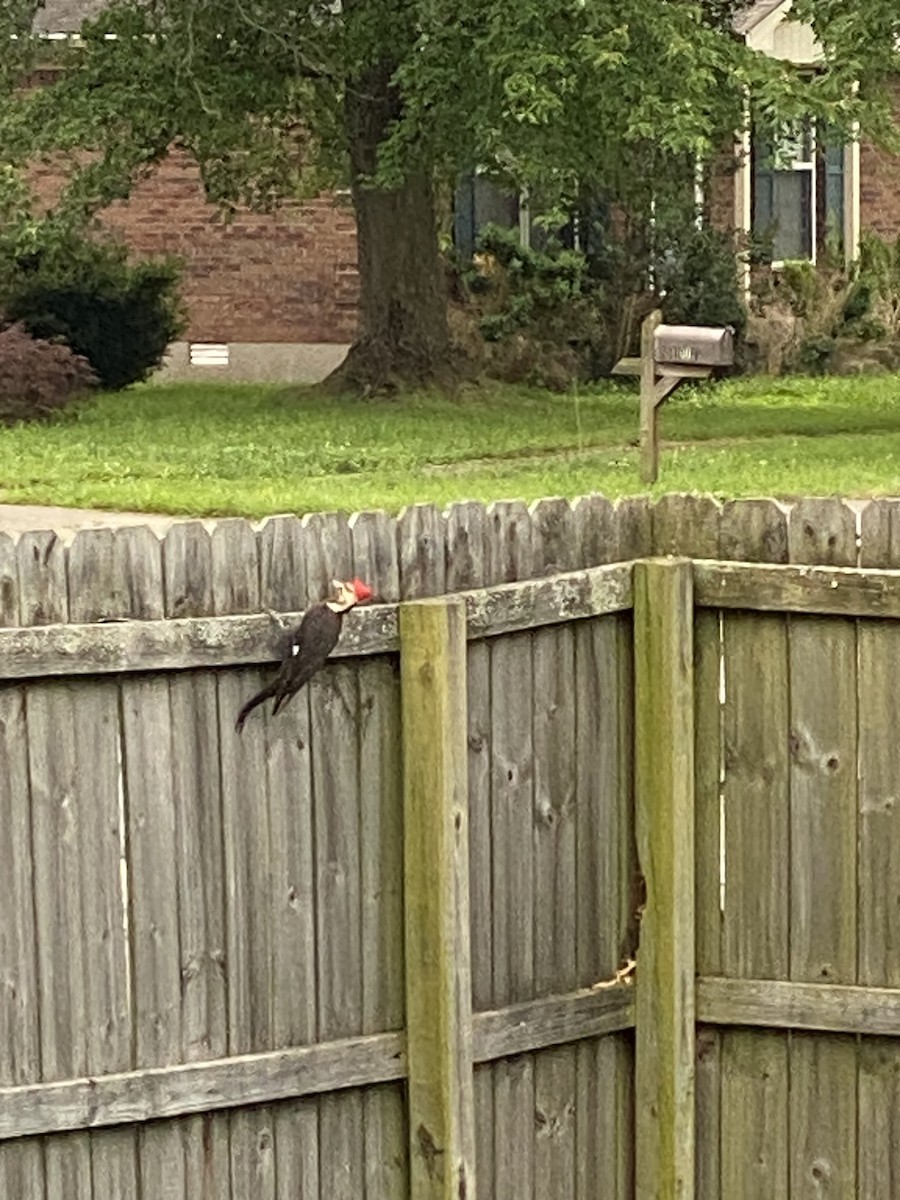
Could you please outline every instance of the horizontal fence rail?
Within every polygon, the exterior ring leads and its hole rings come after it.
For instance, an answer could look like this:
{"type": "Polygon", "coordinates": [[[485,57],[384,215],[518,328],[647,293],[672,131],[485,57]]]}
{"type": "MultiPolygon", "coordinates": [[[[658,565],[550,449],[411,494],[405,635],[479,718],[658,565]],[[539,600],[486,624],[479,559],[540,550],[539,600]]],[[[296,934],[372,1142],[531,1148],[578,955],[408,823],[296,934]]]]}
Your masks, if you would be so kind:
{"type": "MultiPolygon", "coordinates": [[[[407,1075],[405,1036],[399,1031],[260,1054],[12,1088],[0,1088],[0,1140],[170,1118],[256,1104],[264,1104],[406,1079],[407,1075]]],[[[555,996],[472,1016],[472,1059],[477,1065],[633,1028],[633,985],[614,982],[568,995],[555,996]]]]}
{"type": "MultiPolygon", "coordinates": [[[[150,672],[266,664],[274,660],[279,635],[299,622],[303,612],[279,614],[277,631],[274,616],[247,615],[144,621],[121,620],[90,624],[62,624],[22,628],[0,628],[0,660],[4,679],[150,672]]],[[[467,637],[472,641],[564,622],[623,612],[631,608],[631,563],[619,563],[538,580],[530,580],[460,593],[466,605],[467,637]]],[[[394,653],[399,649],[398,604],[378,604],[349,612],[334,656],[338,658],[394,653]]]]}

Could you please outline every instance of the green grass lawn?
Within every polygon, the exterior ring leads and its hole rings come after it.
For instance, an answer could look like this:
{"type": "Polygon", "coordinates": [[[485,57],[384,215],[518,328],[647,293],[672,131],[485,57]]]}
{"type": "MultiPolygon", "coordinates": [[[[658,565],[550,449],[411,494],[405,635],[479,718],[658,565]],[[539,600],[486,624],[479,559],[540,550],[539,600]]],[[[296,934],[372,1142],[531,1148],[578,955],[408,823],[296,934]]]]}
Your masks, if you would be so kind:
{"type": "MultiPolygon", "coordinates": [[[[200,515],[263,515],[329,509],[398,508],[410,502],[539,497],[600,491],[611,497],[638,492],[636,385],[630,381],[557,396],[536,390],[506,388],[468,393],[458,400],[424,394],[391,401],[334,400],[308,390],[271,386],[147,386],[96,398],[52,423],[0,430],[0,501],[200,515]]],[[[694,490],[723,496],[822,494],[900,494],[900,376],[860,379],[738,380],[678,391],[663,411],[661,477],[653,491],[694,490]]]]}

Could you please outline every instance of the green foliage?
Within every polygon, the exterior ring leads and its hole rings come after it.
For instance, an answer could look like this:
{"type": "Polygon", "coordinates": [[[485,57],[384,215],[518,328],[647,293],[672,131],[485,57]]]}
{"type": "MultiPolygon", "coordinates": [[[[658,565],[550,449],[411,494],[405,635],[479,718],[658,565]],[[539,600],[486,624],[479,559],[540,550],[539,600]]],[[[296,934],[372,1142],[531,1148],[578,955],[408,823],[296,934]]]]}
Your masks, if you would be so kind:
{"type": "Polygon", "coordinates": [[[495,306],[480,319],[480,329],[487,340],[496,341],[524,329],[538,329],[547,341],[571,339],[582,318],[587,316],[588,298],[585,291],[587,265],[583,255],[551,245],[541,252],[522,245],[516,231],[489,224],[482,230],[478,242],[479,257],[491,263],[487,272],[475,265],[463,277],[473,291],[494,298],[495,306]]]}
{"type": "Polygon", "coordinates": [[[900,248],[897,241],[885,241],[870,232],[863,235],[858,260],[848,268],[838,247],[827,246],[816,264],[805,260],[784,262],[766,281],[756,300],[762,340],[773,334],[782,343],[779,364],[770,363],[768,368],[819,374],[840,371],[892,370],[900,360],[900,248]]]}
{"type": "Polygon", "coordinates": [[[91,238],[79,229],[50,220],[20,227],[11,226],[0,237],[0,309],[12,320],[19,321],[38,339],[60,339],[90,363],[103,387],[114,391],[144,379],[160,363],[168,345],[184,328],[178,291],[180,272],[174,261],[128,263],[124,246],[91,238]]]}
{"type": "MultiPolygon", "coordinates": [[[[389,112],[376,170],[377,183],[394,184],[416,170],[456,172],[478,163],[497,164],[518,184],[572,201],[583,180],[604,180],[614,188],[637,173],[652,179],[655,154],[710,157],[741,122],[747,88],[753,92],[761,118],[806,110],[848,129],[857,117],[872,129],[889,129],[882,87],[894,66],[900,15],[894,0],[857,0],[850,16],[845,0],[803,0],[802,11],[814,19],[826,52],[826,68],[809,88],[775,61],[751,52],[728,31],[736,0],[619,0],[616,4],[590,0],[354,0],[313,0],[300,6],[265,0],[246,5],[227,0],[117,0],[82,30],[84,42],[75,54],[62,53],[67,72],[53,88],[10,96],[0,113],[0,136],[8,159],[21,162],[37,150],[92,148],[103,157],[86,163],[71,187],[69,202],[86,210],[101,204],[176,142],[197,155],[210,193],[225,204],[245,200],[262,205],[312,190],[346,172],[362,130],[347,118],[346,99],[363,95],[389,112]]],[[[21,59],[23,40],[0,39],[0,64],[12,69],[21,59]]],[[[14,28],[21,29],[37,0],[6,0],[14,28]]]]}
{"type": "Polygon", "coordinates": [[[64,345],[33,338],[21,324],[15,324],[0,330],[0,422],[9,423],[35,421],[61,410],[95,386],[97,380],[88,362],[64,345]]]}
{"type": "Polygon", "coordinates": [[[589,228],[584,221],[586,252],[567,250],[551,236],[541,251],[521,246],[518,231],[488,225],[479,238],[479,255],[463,277],[480,313],[479,328],[486,341],[499,342],[521,334],[535,345],[573,352],[572,369],[580,378],[596,378],[607,373],[620,356],[636,351],[641,321],[653,307],[661,306],[666,320],[673,323],[732,326],[740,336],[746,322],[733,242],[729,237],[709,228],[698,229],[686,213],[680,226],[673,218],[669,226],[619,226],[598,218],[589,228]]]}
{"type": "Polygon", "coordinates": [[[662,309],[665,321],[676,324],[715,325],[731,326],[739,336],[746,325],[747,315],[737,268],[736,248],[733,239],[720,231],[708,227],[698,228],[691,224],[672,237],[660,262],[656,272],[657,286],[663,294],[662,309]]]}

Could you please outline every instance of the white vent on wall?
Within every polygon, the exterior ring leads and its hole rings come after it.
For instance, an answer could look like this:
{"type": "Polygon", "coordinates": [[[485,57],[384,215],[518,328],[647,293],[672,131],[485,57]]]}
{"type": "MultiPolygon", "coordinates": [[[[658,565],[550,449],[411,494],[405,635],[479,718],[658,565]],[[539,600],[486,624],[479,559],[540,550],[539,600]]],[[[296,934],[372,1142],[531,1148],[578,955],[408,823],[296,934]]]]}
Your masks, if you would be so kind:
{"type": "Polygon", "coordinates": [[[202,367],[227,367],[230,363],[228,344],[203,343],[205,344],[190,344],[189,351],[189,361],[191,366],[202,367]]]}

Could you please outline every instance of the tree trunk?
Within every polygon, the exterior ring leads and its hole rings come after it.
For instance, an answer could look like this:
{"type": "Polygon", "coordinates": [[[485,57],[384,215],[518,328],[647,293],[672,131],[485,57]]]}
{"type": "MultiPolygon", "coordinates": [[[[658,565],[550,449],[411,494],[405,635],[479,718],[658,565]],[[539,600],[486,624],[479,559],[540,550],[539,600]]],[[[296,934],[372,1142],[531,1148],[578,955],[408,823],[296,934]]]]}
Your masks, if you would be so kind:
{"type": "Polygon", "coordinates": [[[352,192],[357,222],[360,284],[359,332],[345,362],[331,375],[327,385],[334,391],[381,391],[421,385],[453,383],[456,372],[448,325],[445,274],[438,247],[434,190],[431,177],[423,170],[410,174],[399,188],[390,190],[376,188],[369,183],[378,166],[378,149],[401,110],[401,102],[390,83],[394,66],[381,64],[348,86],[345,119],[350,152],[352,192]]]}

